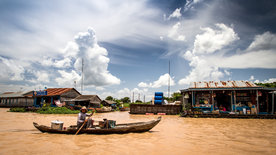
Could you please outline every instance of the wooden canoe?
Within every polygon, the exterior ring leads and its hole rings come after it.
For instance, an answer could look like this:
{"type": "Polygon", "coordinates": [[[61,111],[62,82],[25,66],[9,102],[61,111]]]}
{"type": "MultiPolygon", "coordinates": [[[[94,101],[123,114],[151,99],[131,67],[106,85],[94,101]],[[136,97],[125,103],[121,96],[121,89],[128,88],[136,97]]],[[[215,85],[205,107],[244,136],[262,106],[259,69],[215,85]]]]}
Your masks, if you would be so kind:
{"type": "MultiPolygon", "coordinates": [[[[145,132],[150,130],[155,126],[161,121],[161,117],[159,117],[155,120],[153,120],[146,122],[129,123],[123,124],[115,124],[117,125],[113,128],[100,128],[99,126],[95,126],[95,128],[91,128],[83,129],[78,133],[81,134],[85,133],[88,134],[117,134],[132,133],[136,133],[145,132]]],[[[78,130],[76,126],[71,126],[61,130],[55,129],[51,129],[53,128],[44,125],[40,125],[34,122],[33,123],[33,124],[36,128],[42,132],[52,133],[61,134],[75,134],[77,131],[78,130]]]]}

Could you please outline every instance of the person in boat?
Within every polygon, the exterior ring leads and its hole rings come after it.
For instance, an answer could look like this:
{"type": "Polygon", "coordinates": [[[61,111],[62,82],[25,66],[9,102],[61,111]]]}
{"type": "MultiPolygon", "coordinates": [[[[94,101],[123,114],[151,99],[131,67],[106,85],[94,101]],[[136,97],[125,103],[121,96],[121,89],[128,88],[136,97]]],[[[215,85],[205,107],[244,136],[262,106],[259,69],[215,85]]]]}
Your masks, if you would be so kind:
{"type": "Polygon", "coordinates": [[[93,125],[93,120],[90,118],[88,118],[86,121],[86,117],[91,117],[92,116],[94,112],[90,113],[92,114],[87,114],[87,110],[88,111],[86,107],[84,106],[80,109],[80,113],[78,115],[77,123],[77,127],[79,128],[84,124],[82,123],[86,123],[83,128],[91,128],[93,125]]]}
{"type": "Polygon", "coordinates": [[[104,128],[108,128],[109,127],[109,123],[107,119],[105,118],[103,119],[104,123],[104,128]]]}

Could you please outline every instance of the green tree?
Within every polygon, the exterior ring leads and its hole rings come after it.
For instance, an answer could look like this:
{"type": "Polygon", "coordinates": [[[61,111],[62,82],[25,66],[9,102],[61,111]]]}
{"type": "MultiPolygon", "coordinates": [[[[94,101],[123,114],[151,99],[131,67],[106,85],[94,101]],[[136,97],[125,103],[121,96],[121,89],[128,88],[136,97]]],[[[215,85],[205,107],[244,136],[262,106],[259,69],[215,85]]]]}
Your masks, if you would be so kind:
{"type": "Polygon", "coordinates": [[[130,98],[129,97],[125,97],[120,100],[124,103],[129,103],[130,102],[130,98]]]}
{"type": "Polygon", "coordinates": [[[276,82],[272,82],[274,83],[255,83],[256,85],[265,87],[274,88],[276,87],[276,82]]]}
{"type": "Polygon", "coordinates": [[[142,101],[140,100],[136,100],[135,103],[142,103],[142,101]]]}
{"type": "Polygon", "coordinates": [[[174,92],[172,95],[172,97],[173,101],[177,101],[181,100],[181,96],[182,96],[180,92],[174,92]]]}
{"type": "Polygon", "coordinates": [[[105,99],[105,100],[109,100],[113,101],[115,99],[111,96],[107,96],[105,99]]]}

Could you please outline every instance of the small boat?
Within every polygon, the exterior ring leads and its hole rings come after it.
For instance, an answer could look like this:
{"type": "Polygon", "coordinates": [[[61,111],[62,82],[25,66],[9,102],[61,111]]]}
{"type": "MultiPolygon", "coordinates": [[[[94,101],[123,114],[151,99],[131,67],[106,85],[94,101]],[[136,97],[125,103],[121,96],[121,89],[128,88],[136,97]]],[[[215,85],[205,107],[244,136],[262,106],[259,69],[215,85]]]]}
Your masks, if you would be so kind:
{"type": "MultiPolygon", "coordinates": [[[[146,122],[129,123],[123,124],[117,124],[112,128],[101,128],[101,127],[97,125],[92,128],[81,129],[79,133],[80,134],[84,133],[89,134],[115,134],[134,133],[138,133],[145,132],[150,130],[155,126],[161,121],[161,117],[159,117],[155,120],[153,120],[146,122]]],[[[34,122],[33,123],[33,124],[36,128],[42,132],[52,133],[63,134],[75,134],[78,130],[77,126],[76,125],[72,125],[67,128],[66,127],[61,130],[52,128],[44,125],[40,125],[34,122]]]]}

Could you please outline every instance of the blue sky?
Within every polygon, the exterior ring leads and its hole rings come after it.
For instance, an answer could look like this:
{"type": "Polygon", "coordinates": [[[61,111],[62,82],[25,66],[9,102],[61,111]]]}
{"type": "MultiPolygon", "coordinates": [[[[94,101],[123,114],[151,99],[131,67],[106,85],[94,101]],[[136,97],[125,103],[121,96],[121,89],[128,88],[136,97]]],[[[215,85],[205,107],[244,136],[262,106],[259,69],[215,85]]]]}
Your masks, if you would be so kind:
{"type": "Polygon", "coordinates": [[[162,0],[152,0],[128,1],[122,0],[110,1],[104,0],[98,1],[90,0],[76,1],[72,0],[48,1],[40,1],[28,0],[24,1],[14,0],[0,0],[0,92],[15,91],[39,90],[45,87],[74,87],[74,80],[79,91],[81,80],[81,60],[84,59],[84,94],[98,94],[102,99],[109,95],[119,98],[129,96],[134,92],[136,101],[140,93],[140,100],[145,94],[146,100],[150,100],[155,91],[162,91],[167,95],[168,81],[168,63],[171,62],[171,92],[175,92],[188,87],[190,82],[197,81],[242,80],[257,82],[276,82],[276,2],[272,0],[263,1],[255,0],[246,0],[242,1],[236,0],[174,0],[170,1],[162,0]]]}

